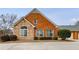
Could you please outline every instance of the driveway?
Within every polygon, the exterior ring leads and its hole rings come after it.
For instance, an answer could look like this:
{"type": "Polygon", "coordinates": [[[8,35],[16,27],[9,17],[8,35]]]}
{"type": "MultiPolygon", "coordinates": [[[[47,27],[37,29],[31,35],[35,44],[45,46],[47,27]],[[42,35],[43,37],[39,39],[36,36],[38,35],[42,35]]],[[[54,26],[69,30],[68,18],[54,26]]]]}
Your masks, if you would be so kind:
{"type": "Polygon", "coordinates": [[[79,41],[73,42],[68,42],[62,41],[58,42],[54,42],[48,41],[50,42],[45,41],[47,42],[29,42],[17,43],[18,42],[14,43],[1,43],[0,46],[0,50],[79,50],[79,41]]]}

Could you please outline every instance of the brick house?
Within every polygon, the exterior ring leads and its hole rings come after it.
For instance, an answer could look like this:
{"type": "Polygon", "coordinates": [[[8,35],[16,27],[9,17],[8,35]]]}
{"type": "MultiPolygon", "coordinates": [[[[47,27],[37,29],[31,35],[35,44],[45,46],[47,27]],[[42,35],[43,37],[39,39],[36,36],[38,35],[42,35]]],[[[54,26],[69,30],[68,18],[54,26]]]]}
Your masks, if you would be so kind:
{"type": "Polygon", "coordinates": [[[73,25],[68,25],[58,26],[53,22],[49,20],[51,19],[49,19],[38,10],[39,9],[34,8],[32,11],[23,17],[18,21],[14,24],[14,30],[13,34],[18,35],[16,36],[20,39],[18,40],[34,40],[34,37],[57,37],[58,36],[57,33],[59,29],[67,29],[71,31],[71,37],[68,39],[77,40],[79,39],[79,21],[77,24],[73,25]]]}
{"type": "Polygon", "coordinates": [[[49,19],[41,13],[38,9],[34,8],[32,11],[23,17],[18,21],[14,24],[14,34],[18,36],[17,37],[21,40],[34,40],[34,37],[53,37],[57,36],[58,29],[57,25],[53,22],[49,21],[51,20],[49,19]]]}

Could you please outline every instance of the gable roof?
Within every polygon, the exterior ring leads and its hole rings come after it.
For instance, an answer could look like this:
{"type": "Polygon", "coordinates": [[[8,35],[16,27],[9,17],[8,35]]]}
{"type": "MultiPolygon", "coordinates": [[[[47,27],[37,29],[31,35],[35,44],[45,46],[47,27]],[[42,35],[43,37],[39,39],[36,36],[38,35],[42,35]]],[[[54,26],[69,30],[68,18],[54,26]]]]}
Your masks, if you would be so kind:
{"type": "Polygon", "coordinates": [[[73,25],[62,25],[64,26],[59,26],[60,29],[67,29],[71,31],[79,31],[79,26],[73,25]]]}
{"type": "Polygon", "coordinates": [[[29,13],[40,13],[40,11],[36,8],[35,8],[29,13]]]}
{"type": "Polygon", "coordinates": [[[20,20],[16,22],[13,26],[14,27],[23,20],[23,19],[27,21],[34,27],[35,27],[29,20],[24,17],[26,17],[30,14],[33,13],[39,13],[44,17],[51,23],[56,27],[58,27],[56,24],[44,15],[36,8],[33,9],[33,10],[23,17],[21,18],[20,19],[20,20]]]}
{"type": "Polygon", "coordinates": [[[29,14],[34,13],[39,13],[44,17],[51,23],[57,27],[58,27],[56,24],[47,17],[36,8],[33,9],[33,10],[23,17],[27,17],[29,14]]]}
{"type": "Polygon", "coordinates": [[[34,28],[35,26],[33,24],[23,17],[21,18],[20,19],[20,20],[16,22],[13,26],[14,27],[22,21],[24,20],[31,24],[34,28]]]}

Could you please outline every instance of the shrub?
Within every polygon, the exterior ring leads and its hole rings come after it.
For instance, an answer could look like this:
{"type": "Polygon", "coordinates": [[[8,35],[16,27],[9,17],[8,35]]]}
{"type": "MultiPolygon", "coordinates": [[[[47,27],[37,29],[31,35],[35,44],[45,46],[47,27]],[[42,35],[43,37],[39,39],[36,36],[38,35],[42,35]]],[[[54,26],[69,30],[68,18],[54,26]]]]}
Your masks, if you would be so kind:
{"type": "Polygon", "coordinates": [[[17,40],[17,36],[15,35],[11,35],[9,37],[11,42],[12,41],[16,41],[17,40]]]}
{"type": "Polygon", "coordinates": [[[53,37],[53,40],[58,40],[58,37],[53,37]]]}
{"type": "Polygon", "coordinates": [[[66,29],[61,29],[63,30],[59,30],[58,35],[61,39],[62,37],[62,40],[66,40],[65,39],[70,37],[71,35],[71,31],[66,29]]]}
{"type": "Polygon", "coordinates": [[[5,36],[1,36],[1,40],[2,42],[9,41],[16,41],[17,40],[17,36],[15,35],[3,35],[5,36]]]}
{"type": "Polygon", "coordinates": [[[38,37],[34,37],[34,40],[38,40],[38,37]]]}
{"type": "Polygon", "coordinates": [[[34,40],[52,40],[52,37],[35,37],[34,40]]]}
{"type": "Polygon", "coordinates": [[[5,36],[1,36],[1,41],[3,42],[7,41],[10,41],[9,35],[3,35],[5,36]]]}
{"type": "Polygon", "coordinates": [[[52,37],[46,37],[46,40],[52,40],[52,37]]]}

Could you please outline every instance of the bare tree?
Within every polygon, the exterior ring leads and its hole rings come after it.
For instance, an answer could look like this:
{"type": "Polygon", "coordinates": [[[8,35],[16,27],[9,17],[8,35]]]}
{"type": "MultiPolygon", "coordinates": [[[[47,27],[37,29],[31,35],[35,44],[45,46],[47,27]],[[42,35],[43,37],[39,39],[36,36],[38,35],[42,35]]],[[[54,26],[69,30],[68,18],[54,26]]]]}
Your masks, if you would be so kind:
{"type": "Polygon", "coordinates": [[[14,22],[17,18],[17,15],[13,15],[12,13],[12,15],[8,14],[4,15],[3,13],[1,16],[0,14],[0,17],[2,21],[3,22],[0,26],[4,31],[4,35],[10,31],[7,30],[10,30],[10,27],[11,29],[14,22]]]}

